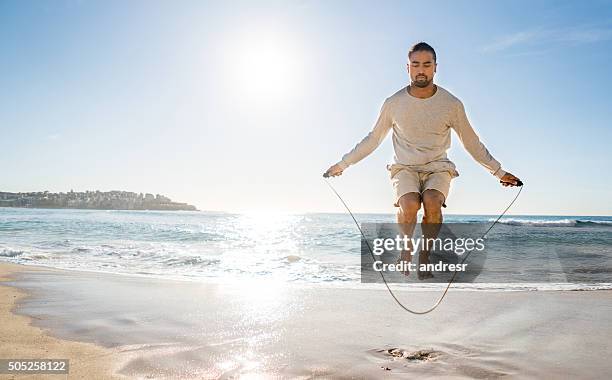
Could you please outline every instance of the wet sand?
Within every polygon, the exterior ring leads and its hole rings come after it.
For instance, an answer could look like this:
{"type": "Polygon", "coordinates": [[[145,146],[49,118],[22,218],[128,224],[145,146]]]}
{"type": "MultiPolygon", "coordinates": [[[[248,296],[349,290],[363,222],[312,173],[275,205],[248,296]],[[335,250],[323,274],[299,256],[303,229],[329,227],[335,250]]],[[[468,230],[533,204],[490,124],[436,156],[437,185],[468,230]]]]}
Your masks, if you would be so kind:
{"type": "MultiPolygon", "coordinates": [[[[113,357],[115,353],[113,349],[105,349],[90,343],[84,343],[59,339],[49,336],[45,330],[32,325],[32,318],[12,313],[17,303],[25,301],[26,293],[13,287],[3,286],[11,279],[10,275],[16,275],[25,270],[37,272],[37,268],[1,263],[0,268],[0,359],[24,359],[29,358],[50,359],[69,359],[69,371],[70,378],[104,379],[124,379],[125,377],[112,374],[118,367],[113,357]]],[[[60,378],[65,378],[66,375],[0,375],[0,379],[40,379],[45,377],[60,378]]]]}
{"type": "MultiPolygon", "coordinates": [[[[440,307],[426,316],[412,316],[399,308],[384,290],[309,288],[269,282],[248,282],[230,285],[186,282],[71,271],[45,270],[19,271],[9,284],[26,290],[31,297],[20,299],[17,314],[34,316],[33,324],[46,330],[58,338],[86,342],[89,348],[112,353],[116,367],[95,367],[95,370],[114,370],[130,378],[229,378],[247,375],[282,378],[311,378],[316,375],[332,378],[522,378],[569,378],[592,379],[606,378],[612,370],[610,341],[612,334],[612,291],[536,292],[451,291],[440,307]]],[[[425,308],[435,301],[439,293],[402,291],[398,294],[404,302],[417,308],[425,308]]],[[[61,347],[77,343],[43,336],[61,347]]],[[[30,348],[17,332],[12,339],[19,339],[24,350],[30,348]]],[[[2,321],[15,317],[3,308],[2,321]]]]}

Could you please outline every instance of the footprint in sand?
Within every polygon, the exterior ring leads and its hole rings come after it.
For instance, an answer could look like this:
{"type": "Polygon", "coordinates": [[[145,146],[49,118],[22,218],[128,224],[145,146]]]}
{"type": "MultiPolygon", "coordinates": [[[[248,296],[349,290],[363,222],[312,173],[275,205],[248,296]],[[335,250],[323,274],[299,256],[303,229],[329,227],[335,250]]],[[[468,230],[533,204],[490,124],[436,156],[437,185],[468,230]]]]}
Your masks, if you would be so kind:
{"type": "Polygon", "coordinates": [[[427,370],[429,374],[442,376],[453,375],[464,376],[481,379],[498,378],[517,372],[515,368],[503,358],[495,358],[495,351],[487,350],[482,350],[472,347],[450,344],[443,345],[444,351],[431,348],[418,349],[417,347],[407,348],[395,348],[373,349],[369,351],[373,356],[377,357],[379,364],[383,370],[404,373],[420,374],[427,370]],[[432,363],[422,367],[421,363],[432,363]]]}
{"type": "Polygon", "coordinates": [[[390,356],[391,357],[400,359],[401,358],[405,359],[409,361],[419,362],[430,361],[434,360],[438,357],[441,356],[442,352],[431,349],[424,349],[413,351],[404,350],[399,348],[391,348],[389,349],[381,350],[377,350],[377,352],[381,353],[385,356],[390,356]]]}

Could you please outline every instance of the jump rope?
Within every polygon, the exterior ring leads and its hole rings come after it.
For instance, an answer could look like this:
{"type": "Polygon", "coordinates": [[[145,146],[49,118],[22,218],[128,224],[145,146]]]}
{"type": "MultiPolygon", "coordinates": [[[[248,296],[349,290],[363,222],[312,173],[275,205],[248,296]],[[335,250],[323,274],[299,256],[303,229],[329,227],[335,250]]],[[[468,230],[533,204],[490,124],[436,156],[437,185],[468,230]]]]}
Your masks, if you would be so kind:
{"type": "MultiPolygon", "coordinates": [[[[441,303],[445,297],[451,285],[454,281],[458,271],[454,271],[444,291],[435,304],[428,309],[420,311],[411,309],[407,307],[399,300],[390,287],[382,271],[377,271],[379,272],[387,290],[396,303],[404,310],[412,314],[419,315],[427,314],[435,310],[441,303]]],[[[326,183],[336,195],[348,212],[356,225],[368,248],[373,260],[376,261],[372,248],[369,242],[354,215],[346,203],[343,199],[327,179],[329,176],[326,172],[323,176],[326,183]]],[[[523,188],[523,183],[519,180],[516,184],[500,181],[500,183],[507,183],[511,185],[518,186],[519,190],[514,198],[510,203],[491,225],[482,236],[482,240],[506,213],[518,198],[523,188]]],[[[473,250],[473,249],[466,253],[460,264],[463,264],[467,259],[473,250]]]]}

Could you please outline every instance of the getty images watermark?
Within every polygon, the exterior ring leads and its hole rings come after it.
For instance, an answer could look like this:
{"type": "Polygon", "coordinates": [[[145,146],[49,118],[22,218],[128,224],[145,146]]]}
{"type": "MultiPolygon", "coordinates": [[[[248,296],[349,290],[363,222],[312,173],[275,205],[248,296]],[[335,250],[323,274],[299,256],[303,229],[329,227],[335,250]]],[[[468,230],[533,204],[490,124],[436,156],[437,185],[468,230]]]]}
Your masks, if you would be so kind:
{"type": "Polygon", "coordinates": [[[563,234],[541,227],[519,226],[499,224],[495,229],[490,229],[491,223],[475,221],[464,223],[420,224],[413,225],[392,223],[362,223],[361,228],[365,237],[361,237],[361,283],[418,283],[427,282],[447,283],[452,278],[454,283],[509,284],[530,284],[537,283],[560,284],[607,284],[611,282],[612,267],[605,240],[585,240],[585,232],[580,229],[563,229],[563,234]],[[546,232],[546,239],[543,244],[541,236],[546,232]],[[576,245],[577,238],[586,243],[576,245]]]}
{"type": "MultiPolygon", "coordinates": [[[[372,254],[379,258],[386,252],[409,252],[412,257],[416,251],[429,254],[433,251],[438,251],[453,252],[456,256],[461,256],[468,252],[476,251],[481,252],[485,250],[484,238],[443,238],[439,237],[431,238],[427,238],[423,235],[416,238],[398,234],[393,238],[385,238],[379,237],[372,240],[372,254]]],[[[427,262],[417,264],[402,258],[395,263],[385,263],[381,260],[375,260],[372,264],[372,269],[377,272],[384,271],[399,271],[401,272],[418,270],[423,271],[436,271],[440,272],[453,271],[465,271],[468,264],[462,263],[450,263],[440,261],[436,263],[430,263],[427,256],[427,262]]]]}
{"type": "Polygon", "coordinates": [[[410,282],[414,279],[422,280],[427,279],[431,282],[445,282],[452,276],[462,275],[454,281],[464,281],[471,282],[480,274],[485,258],[485,250],[486,246],[483,225],[477,224],[456,224],[448,225],[444,224],[412,225],[392,223],[363,223],[362,227],[366,240],[362,236],[361,253],[361,282],[382,282],[382,273],[386,282],[410,282]],[[412,272],[416,272],[418,276],[408,276],[412,272]],[[464,260],[468,255],[470,260],[464,260]]]}

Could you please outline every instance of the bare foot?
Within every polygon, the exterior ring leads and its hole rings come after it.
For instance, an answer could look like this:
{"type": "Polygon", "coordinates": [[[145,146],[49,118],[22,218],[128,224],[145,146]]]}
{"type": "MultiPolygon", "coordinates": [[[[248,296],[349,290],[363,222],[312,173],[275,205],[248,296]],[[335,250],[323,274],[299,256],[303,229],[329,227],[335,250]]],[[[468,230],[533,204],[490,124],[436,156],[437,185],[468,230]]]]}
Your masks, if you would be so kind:
{"type": "Polygon", "coordinates": [[[430,270],[424,270],[424,271],[420,269],[422,264],[429,264],[429,252],[425,251],[425,252],[421,251],[419,254],[419,265],[417,273],[418,280],[422,280],[434,277],[430,270]]]}
{"type": "Polygon", "coordinates": [[[402,251],[398,260],[397,263],[405,262],[406,263],[405,270],[401,272],[406,276],[409,276],[410,272],[409,265],[407,264],[411,263],[412,259],[412,255],[410,251],[408,250],[402,250],[402,251]]]}

